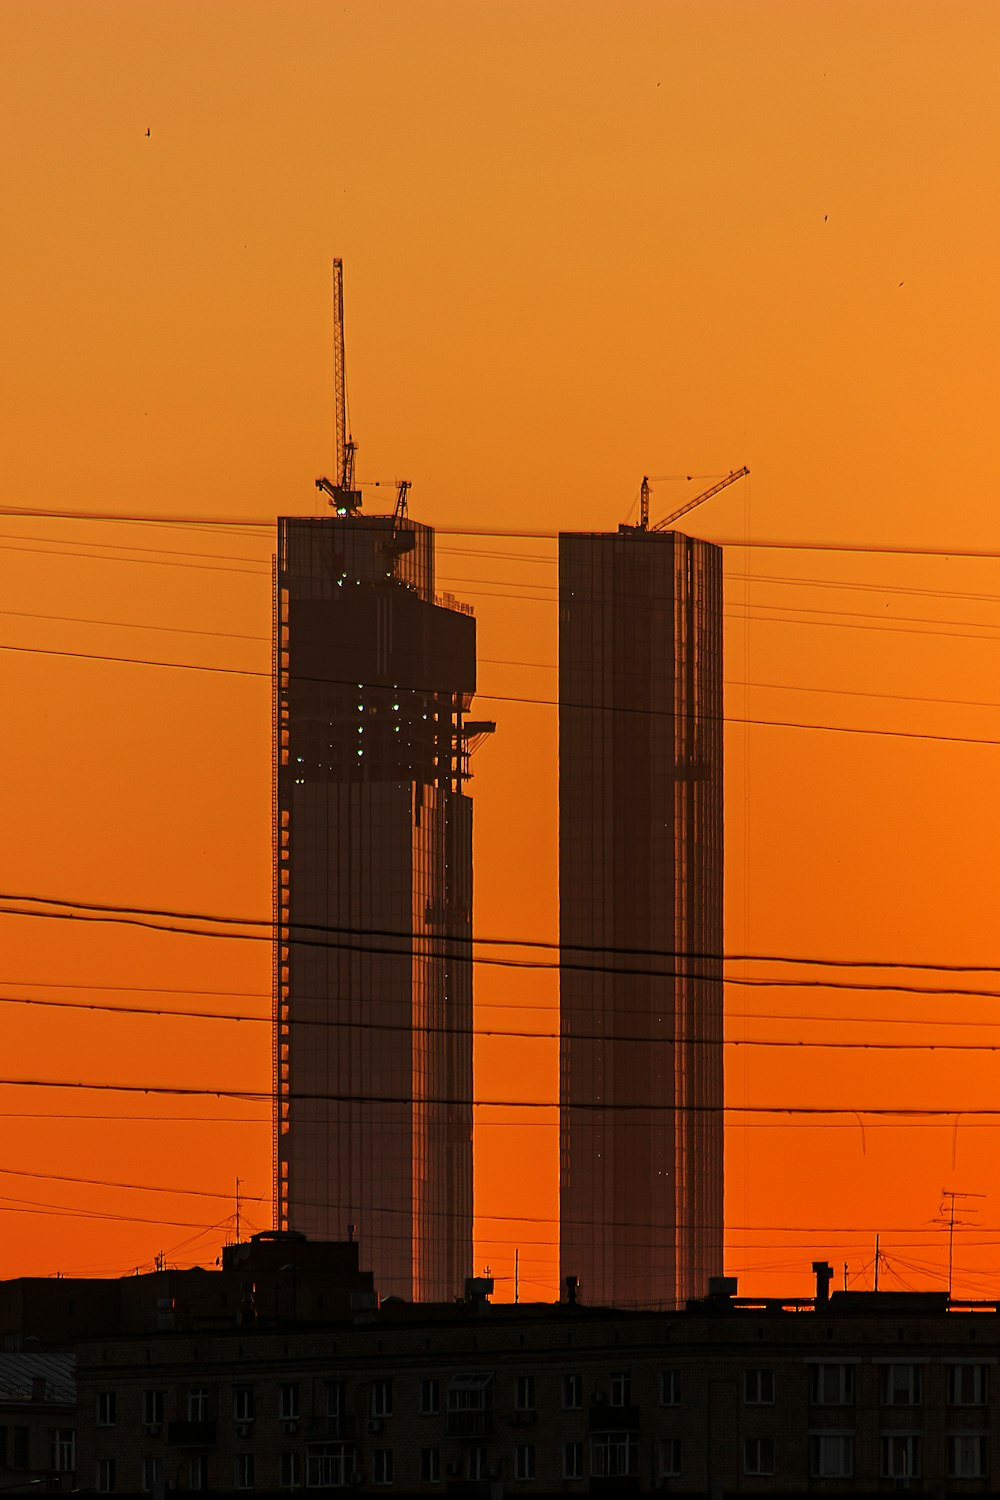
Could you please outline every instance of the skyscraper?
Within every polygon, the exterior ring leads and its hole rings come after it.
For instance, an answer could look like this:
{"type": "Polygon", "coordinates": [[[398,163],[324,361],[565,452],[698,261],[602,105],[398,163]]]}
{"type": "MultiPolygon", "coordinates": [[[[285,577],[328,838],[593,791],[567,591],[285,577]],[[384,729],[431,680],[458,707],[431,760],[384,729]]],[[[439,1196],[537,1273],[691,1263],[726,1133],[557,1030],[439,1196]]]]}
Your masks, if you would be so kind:
{"type": "Polygon", "coordinates": [[[722,1267],[723,1184],[722,955],[723,856],[722,745],[722,550],[678,533],[623,528],[616,534],[561,534],[559,546],[560,941],[561,945],[560,1144],[561,1272],[579,1277],[581,1297],[591,1303],[651,1302],[700,1295],[722,1267]]]}
{"type": "Polygon", "coordinates": [[[448,1299],[462,1290],[472,1259],[472,991],[470,955],[472,895],[471,803],[464,791],[470,727],[465,719],[476,684],[475,623],[468,608],[435,598],[433,531],[406,518],[345,515],[279,518],[275,617],[275,1214],[277,1226],[338,1240],[355,1224],[379,1291],[417,1300],[448,1299]]]}

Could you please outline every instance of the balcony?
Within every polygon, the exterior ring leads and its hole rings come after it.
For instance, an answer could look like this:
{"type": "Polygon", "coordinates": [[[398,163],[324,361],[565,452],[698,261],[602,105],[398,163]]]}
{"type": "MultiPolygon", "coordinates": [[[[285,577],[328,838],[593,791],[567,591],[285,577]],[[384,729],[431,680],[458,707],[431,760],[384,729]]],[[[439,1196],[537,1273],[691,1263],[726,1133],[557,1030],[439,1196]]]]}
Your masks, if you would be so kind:
{"type": "Polygon", "coordinates": [[[214,1446],[216,1442],[216,1422],[209,1420],[203,1421],[170,1421],[167,1425],[167,1444],[187,1448],[206,1448],[214,1446]]]}
{"type": "Polygon", "coordinates": [[[617,1406],[606,1403],[592,1403],[589,1409],[589,1431],[594,1432],[638,1432],[640,1425],[640,1408],[635,1405],[627,1405],[617,1406]]]}
{"type": "Polygon", "coordinates": [[[471,1438],[480,1438],[492,1435],[494,1428],[494,1415],[491,1409],[448,1411],[447,1416],[446,1429],[448,1437],[471,1438]]]}

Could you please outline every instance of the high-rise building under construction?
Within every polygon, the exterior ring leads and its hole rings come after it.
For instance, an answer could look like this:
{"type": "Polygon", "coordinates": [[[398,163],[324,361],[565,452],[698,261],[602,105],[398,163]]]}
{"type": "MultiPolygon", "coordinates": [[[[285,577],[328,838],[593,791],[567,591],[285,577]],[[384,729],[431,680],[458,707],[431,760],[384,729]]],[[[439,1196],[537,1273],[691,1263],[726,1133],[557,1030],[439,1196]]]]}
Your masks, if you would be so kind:
{"type": "Polygon", "coordinates": [[[722,1271],[723,1186],[722,949],[723,865],[722,610],[721,549],[678,533],[632,527],[608,534],[561,534],[559,542],[559,739],[561,1007],[560,1144],[561,1273],[579,1278],[581,1298],[591,1303],[667,1302],[705,1293],[708,1277],[722,1271]]]}
{"type": "Polygon", "coordinates": [[[275,1224],[323,1239],[340,1239],[355,1225],[380,1292],[420,1300],[453,1298],[472,1270],[472,813],[464,788],[470,733],[493,726],[470,726],[465,718],[476,684],[475,622],[467,608],[435,597],[433,532],[397,511],[396,517],[342,514],[279,519],[276,585],[275,688],[275,1224]]]}

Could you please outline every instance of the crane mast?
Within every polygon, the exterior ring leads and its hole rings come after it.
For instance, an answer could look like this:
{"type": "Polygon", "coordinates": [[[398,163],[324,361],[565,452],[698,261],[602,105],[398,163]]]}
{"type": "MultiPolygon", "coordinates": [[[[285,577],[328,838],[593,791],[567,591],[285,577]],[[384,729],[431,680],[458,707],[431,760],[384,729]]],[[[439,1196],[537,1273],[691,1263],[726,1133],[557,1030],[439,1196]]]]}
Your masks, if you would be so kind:
{"type": "Polygon", "coordinates": [[[316,480],[316,488],[327,494],[331,505],[341,515],[354,515],[361,508],[362,496],[354,481],[354,463],[357,446],[347,428],[346,378],[343,291],[343,261],[339,257],[333,259],[333,325],[335,445],[336,479],[332,482],[324,477],[316,480]]]}

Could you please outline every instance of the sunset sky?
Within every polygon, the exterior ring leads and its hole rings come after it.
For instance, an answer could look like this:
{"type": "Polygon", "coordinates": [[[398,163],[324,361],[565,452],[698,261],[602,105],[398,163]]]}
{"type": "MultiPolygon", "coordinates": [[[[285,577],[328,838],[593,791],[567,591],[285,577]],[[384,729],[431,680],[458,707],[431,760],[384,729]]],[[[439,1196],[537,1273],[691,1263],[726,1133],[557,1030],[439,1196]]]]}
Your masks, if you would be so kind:
{"type": "MultiPolygon", "coordinates": [[[[476,929],[484,938],[556,939],[556,532],[618,527],[652,474],[654,519],[743,463],[752,473],[682,523],[726,547],[727,1104],[727,1267],[747,1293],[808,1294],[817,1257],[866,1287],[880,1231],[884,1287],[947,1282],[943,1191],[969,1192],[955,1235],[955,1293],[1000,1296],[1000,1016],[1000,799],[1000,511],[994,501],[1000,300],[995,265],[1000,228],[1000,8],[966,0],[315,0],[7,0],[0,6],[3,356],[0,366],[0,656],[6,716],[0,784],[3,1059],[0,1274],[116,1274],[153,1261],[212,1264],[232,1223],[237,1176],[245,1231],[270,1227],[271,556],[275,515],[320,512],[313,479],[333,468],[330,260],[344,257],[349,410],[368,510],[391,508],[395,479],[411,479],[410,513],[439,529],[439,585],[476,607],[482,714],[499,727],[475,759],[476,929]],[[95,918],[106,908],[258,920],[199,937],[95,918]],[[893,963],[893,969],[788,965],[788,957],[893,963]],[[129,1086],[129,1093],[50,1086],[75,1082],[129,1086]]],[[[489,1265],[507,1297],[518,1247],[522,1298],[555,1296],[557,1269],[555,1109],[477,1109],[477,1270],[489,1265]]],[[[556,1096],[557,974],[481,965],[476,970],[477,1028],[476,1048],[478,1098],[552,1103],[556,1096]]]]}

